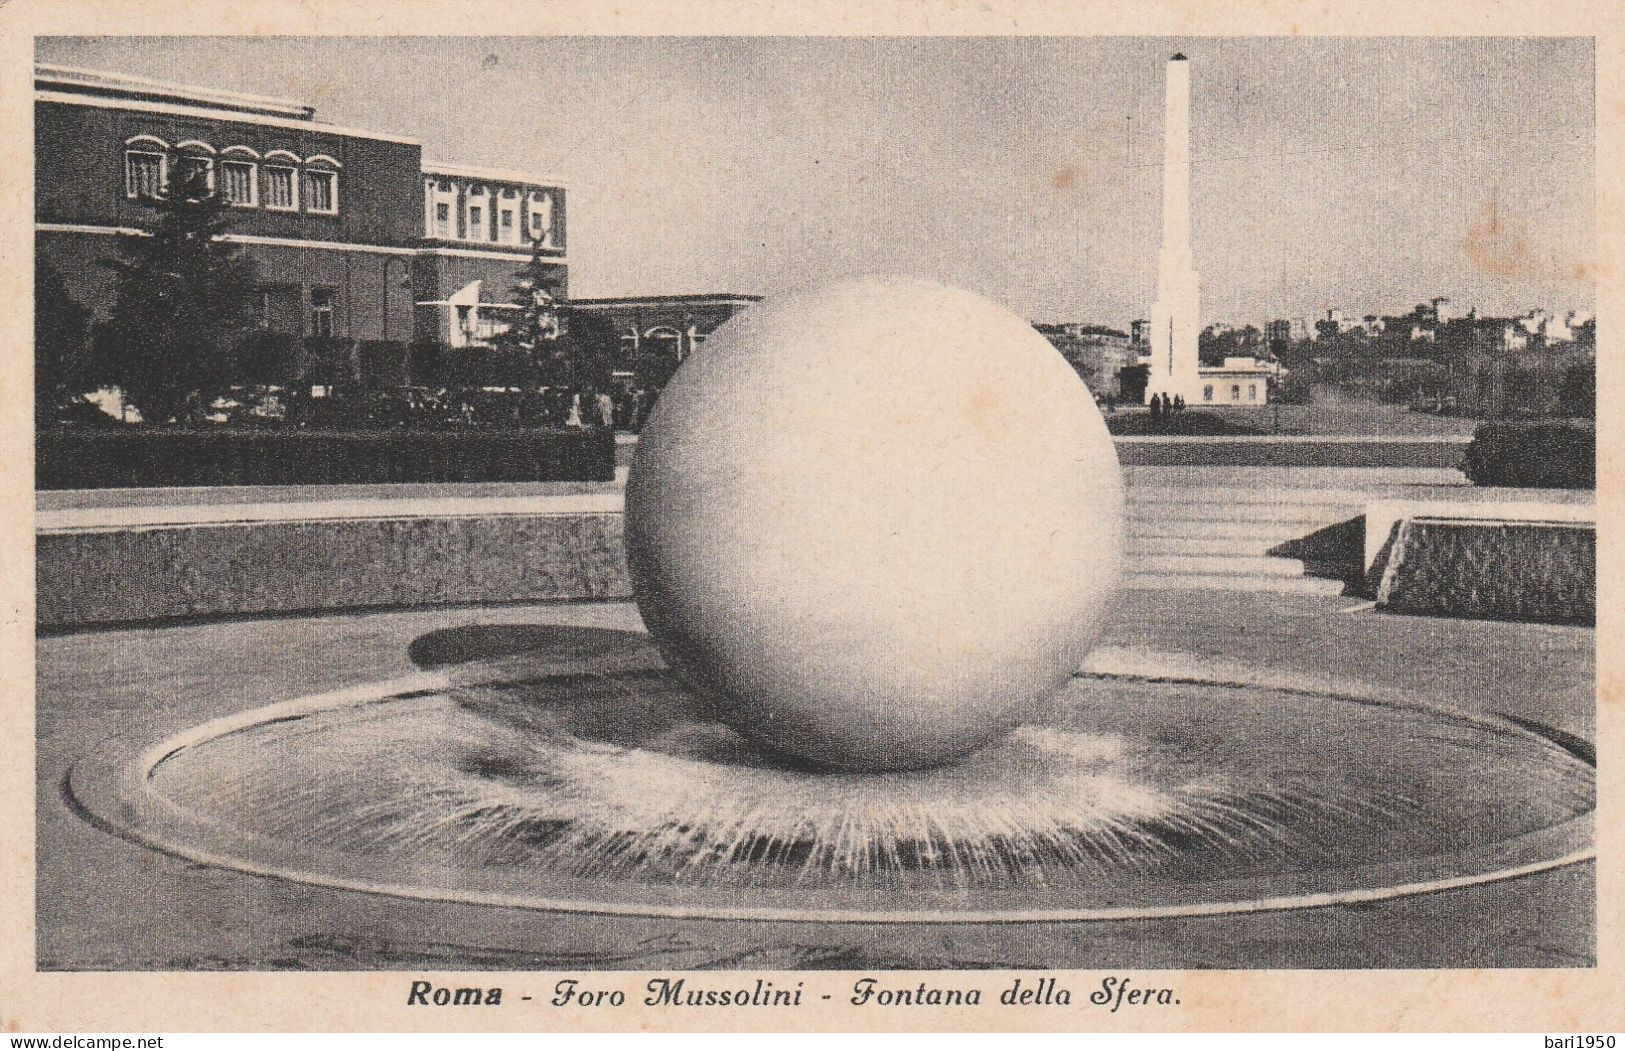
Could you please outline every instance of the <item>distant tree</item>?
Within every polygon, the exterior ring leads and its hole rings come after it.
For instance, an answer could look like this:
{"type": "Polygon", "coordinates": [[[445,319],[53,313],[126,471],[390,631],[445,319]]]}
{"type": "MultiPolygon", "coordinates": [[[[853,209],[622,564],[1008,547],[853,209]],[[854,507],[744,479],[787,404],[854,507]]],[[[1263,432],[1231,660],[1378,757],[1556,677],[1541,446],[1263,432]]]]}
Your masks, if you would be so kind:
{"type": "Polygon", "coordinates": [[[105,358],[99,365],[149,422],[162,423],[178,417],[192,394],[232,380],[238,343],[253,330],[253,301],[257,283],[254,267],[222,238],[229,224],[229,205],[208,186],[205,170],[181,158],[170,157],[171,179],[150,203],[156,214],[149,236],[127,238],[121,248],[125,257],[108,263],[118,274],[114,305],[101,342],[105,358]]]}
{"type": "Polygon", "coordinates": [[[1280,404],[1308,405],[1313,401],[1313,390],[1317,371],[1313,365],[1308,365],[1293,369],[1271,381],[1270,401],[1280,404]]]}
{"type": "Polygon", "coordinates": [[[1594,418],[1596,413],[1596,369],[1594,360],[1571,365],[1565,372],[1559,390],[1558,400],[1562,411],[1571,416],[1594,418]]]}
{"type": "Polygon", "coordinates": [[[59,273],[47,263],[35,256],[34,377],[35,423],[37,427],[52,422],[60,410],[78,391],[79,381],[87,376],[85,355],[89,311],[71,296],[59,273]]]}

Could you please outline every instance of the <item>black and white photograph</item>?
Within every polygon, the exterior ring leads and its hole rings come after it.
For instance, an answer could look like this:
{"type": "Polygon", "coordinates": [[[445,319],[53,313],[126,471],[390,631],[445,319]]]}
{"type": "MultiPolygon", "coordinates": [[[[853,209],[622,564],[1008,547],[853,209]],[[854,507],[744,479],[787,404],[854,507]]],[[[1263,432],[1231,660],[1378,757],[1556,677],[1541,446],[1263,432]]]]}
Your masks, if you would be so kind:
{"type": "Polygon", "coordinates": [[[1598,44],[1594,35],[523,33],[459,23],[460,35],[39,35],[32,38],[33,850],[32,953],[36,972],[399,972],[386,1006],[593,1007],[615,994],[680,1026],[707,1007],[758,1009],[758,1026],[791,1027],[803,1005],[848,1011],[1037,1004],[1057,1026],[1180,1005],[1182,971],[1594,971],[1598,964],[1598,536],[1598,44]]]}

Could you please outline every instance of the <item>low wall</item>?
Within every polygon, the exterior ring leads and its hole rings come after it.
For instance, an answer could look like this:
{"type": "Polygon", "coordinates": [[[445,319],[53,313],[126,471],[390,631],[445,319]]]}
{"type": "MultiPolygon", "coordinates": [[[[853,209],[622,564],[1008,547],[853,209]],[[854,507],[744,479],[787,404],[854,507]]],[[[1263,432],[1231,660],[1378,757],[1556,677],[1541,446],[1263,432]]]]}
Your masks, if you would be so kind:
{"type": "Polygon", "coordinates": [[[238,504],[42,512],[36,539],[36,624],[46,630],[165,619],[377,607],[496,602],[623,599],[631,596],[623,558],[619,497],[568,496],[496,500],[346,502],[342,504],[238,504]]]}
{"type": "Polygon", "coordinates": [[[1547,495],[1537,490],[1511,490],[1471,489],[1453,499],[1398,499],[1373,501],[1367,505],[1364,514],[1364,569],[1368,573],[1381,569],[1377,563],[1395,539],[1395,526],[1405,519],[1424,518],[1434,520],[1476,521],[1508,523],[1572,523],[1595,526],[1596,506],[1589,496],[1568,491],[1547,495]],[[1498,494],[1521,495],[1524,499],[1493,499],[1498,494]],[[1463,499],[1483,495],[1492,499],[1463,499]]]}
{"type": "Polygon", "coordinates": [[[1393,530],[1376,593],[1377,607],[1391,612],[1537,622],[1590,625],[1595,624],[1596,582],[1595,525],[1585,521],[1514,521],[1479,518],[1441,518],[1417,516],[1400,520],[1393,530]]]}

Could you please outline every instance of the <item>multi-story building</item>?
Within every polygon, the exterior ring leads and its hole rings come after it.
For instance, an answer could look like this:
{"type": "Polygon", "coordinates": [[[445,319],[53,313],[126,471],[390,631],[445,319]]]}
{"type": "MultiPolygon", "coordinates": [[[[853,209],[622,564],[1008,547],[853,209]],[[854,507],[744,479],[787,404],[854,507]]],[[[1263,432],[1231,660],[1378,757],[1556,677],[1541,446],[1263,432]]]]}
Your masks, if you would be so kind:
{"type": "MultiPolygon", "coordinates": [[[[515,274],[540,251],[555,295],[567,295],[566,189],[559,179],[426,161],[418,140],[318,122],[313,107],[297,102],[158,82],[136,77],[43,65],[36,68],[36,253],[65,280],[72,295],[98,318],[107,316],[114,298],[114,274],[100,263],[116,255],[119,239],[140,237],[156,216],[151,202],[180,164],[204,170],[213,189],[231,204],[233,220],[227,239],[241,246],[258,270],[260,328],[294,337],[330,337],[332,343],[397,345],[433,340],[461,347],[491,335],[510,309],[515,274]]],[[[352,354],[353,368],[380,355],[352,354]]]]}

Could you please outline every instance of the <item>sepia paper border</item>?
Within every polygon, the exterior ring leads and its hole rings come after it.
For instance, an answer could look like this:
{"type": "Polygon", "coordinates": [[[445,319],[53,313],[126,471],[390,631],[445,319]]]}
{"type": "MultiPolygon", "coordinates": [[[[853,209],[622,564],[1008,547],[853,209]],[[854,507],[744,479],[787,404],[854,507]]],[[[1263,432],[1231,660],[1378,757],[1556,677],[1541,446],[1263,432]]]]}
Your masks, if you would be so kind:
{"type": "MultiPolygon", "coordinates": [[[[148,34],[485,35],[496,25],[509,35],[1195,35],[1200,36],[1545,35],[1594,37],[1597,75],[1597,308],[1603,345],[1619,343],[1625,171],[1625,7],[1607,0],[1438,0],[1425,4],[1366,0],[1329,5],[1317,0],[1169,0],[1163,3],[880,0],[670,0],[650,4],[627,0],[459,0],[458,4],[393,0],[266,0],[229,6],[214,0],[14,0],[0,7],[0,254],[0,303],[8,367],[0,375],[0,426],[3,430],[0,578],[5,642],[0,732],[0,1031],[57,1032],[568,1030],[1047,1030],[1124,1029],[1188,1031],[1393,1030],[1599,1032],[1625,1029],[1625,879],[1618,863],[1625,826],[1619,811],[1625,724],[1620,655],[1622,554],[1613,527],[1624,491],[1619,467],[1620,427],[1616,414],[1599,412],[1599,565],[1597,749],[1599,753],[1597,967],[1526,971],[1345,971],[1048,972],[1076,991],[1097,988],[1104,973],[1124,973],[1179,990],[1179,1006],[1111,1014],[1076,1003],[1069,1009],[980,1008],[879,1012],[845,1006],[842,996],[792,1012],[707,1008],[683,1012],[636,1007],[647,974],[596,971],[595,983],[628,991],[628,1006],[612,1011],[507,1008],[474,1012],[420,1011],[404,1007],[405,976],[391,973],[37,973],[34,964],[33,537],[30,338],[33,199],[32,68],[35,35],[148,34]]],[[[1612,350],[1598,353],[1600,405],[1619,405],[1625,382],[1612,350]]],[[[1006,972],[957,972],[942,984],[1001,989],[1006,972]]],[[[550,987],[535,977],[482,972],[467,984],[550,987]]],[[[800,976],[823,991],[849,989],[855,974],[819,971],[800,976]]],[[[885,972],[901,986],[918,980],[912,972],[885,972]]]]}

